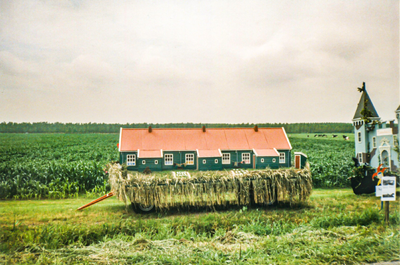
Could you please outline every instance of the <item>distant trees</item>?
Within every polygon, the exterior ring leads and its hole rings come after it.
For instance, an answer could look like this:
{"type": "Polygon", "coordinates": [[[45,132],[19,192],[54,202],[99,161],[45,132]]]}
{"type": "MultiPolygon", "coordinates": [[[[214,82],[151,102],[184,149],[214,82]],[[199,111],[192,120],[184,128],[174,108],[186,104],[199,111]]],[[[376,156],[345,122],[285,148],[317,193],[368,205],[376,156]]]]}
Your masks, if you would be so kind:
{"type": "MultiPolygon", "coordinates": [[[[230,128],[239,127],[244,128],[253,127],[257,124],[244,123],[238,124],[216,123],[166,123],[162,124],[144,123],[131,123],[121,124],[115,123],[111,124],[107,123],[52,123],[44,122],[26,123],[2,122],[0,125],[0,133],[118,133],[121,127],[126,128],[146,128],[150,126],[153,128],[202,128],[203,125],[209,128],[230,128]]],[[[257,127],[284,127],[287,133],[351,133],[353,128],[351,123],[259,123],[257,127]]]]}

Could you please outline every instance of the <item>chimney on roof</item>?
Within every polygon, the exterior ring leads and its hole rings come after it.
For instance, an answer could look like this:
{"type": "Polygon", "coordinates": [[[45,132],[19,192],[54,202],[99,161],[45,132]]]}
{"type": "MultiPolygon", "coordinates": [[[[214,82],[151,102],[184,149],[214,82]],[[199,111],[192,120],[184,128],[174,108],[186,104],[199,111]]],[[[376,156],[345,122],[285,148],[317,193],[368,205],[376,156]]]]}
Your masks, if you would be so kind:
{"type": "Polygon", "coordinates": [[[206,132],[206,128],[204,124],[202,127],[202,131],[205,132],[206,132]]]}
{"type": "Polygon", "coordinates": [[[148,128],[148,132],[151,133],[152,131],[152,127],[150,125],[148,128]]]}
{"type": "Polygon", "coordinates": [[[256,124],[254,127],[254,131],[257,132],[258,132],[258,126],[256,124]]]}

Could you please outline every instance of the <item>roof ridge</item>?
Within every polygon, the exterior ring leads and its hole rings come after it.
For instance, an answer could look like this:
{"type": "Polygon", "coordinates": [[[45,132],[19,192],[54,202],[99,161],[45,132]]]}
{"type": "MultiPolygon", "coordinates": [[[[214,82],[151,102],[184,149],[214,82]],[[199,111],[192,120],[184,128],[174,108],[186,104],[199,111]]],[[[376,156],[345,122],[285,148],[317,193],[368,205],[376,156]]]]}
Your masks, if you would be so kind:
{"type": "MultiPolygon", "coordinates": [[[[206,130],[232,130],[237,129],[244,130],[254,130],[254,127],[226,127],[222,128],[206,128],[206,130]]],[[[202,130],[202,128],[153,128],[152,126],[152,130],[202,130]]],[[[121,127],[121,129],[126,130],[148,130],[148,128],[125,128],[121,127]]],[[[283,127],[258,127],[258,129],[280,129],[283,127]]]]}

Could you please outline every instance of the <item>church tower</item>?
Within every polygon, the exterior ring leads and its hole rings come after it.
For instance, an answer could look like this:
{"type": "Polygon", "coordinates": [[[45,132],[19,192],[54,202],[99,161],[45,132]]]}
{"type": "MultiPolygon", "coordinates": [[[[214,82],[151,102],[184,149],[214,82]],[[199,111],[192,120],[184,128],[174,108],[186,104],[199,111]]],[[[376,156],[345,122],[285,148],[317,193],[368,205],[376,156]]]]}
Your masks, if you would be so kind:
{"type": "Polygon", "coordinates": [[[375,127],[375,122],[381,120],[368,94],[365,85],[364,81],[362,88],[357,89],[362,93],[355,113],[353,119],[353,123],[355,138],[355,153],[357,158],[360,163],[370,163],[370,157],[371,147],[369,143],[371,142],[372,138],[368,133],[374,131],[375,127]]]}

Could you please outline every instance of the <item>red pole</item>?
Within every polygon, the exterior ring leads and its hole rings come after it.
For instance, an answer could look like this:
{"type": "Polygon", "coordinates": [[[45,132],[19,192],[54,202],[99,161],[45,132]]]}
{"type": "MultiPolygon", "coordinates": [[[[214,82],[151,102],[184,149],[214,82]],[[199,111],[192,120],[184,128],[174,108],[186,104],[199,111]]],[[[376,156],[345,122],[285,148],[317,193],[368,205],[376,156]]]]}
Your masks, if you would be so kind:
{"type": "Polygon", "coordinates": [[[109,198],[113,196],[114,194],[115,193],[111,192],[107,194],[100,197],[101,198],[96,199],[89,203],[85,205],[78,208],[77,210],[81,210],[88,207],[101,201],[109,198]]]}

